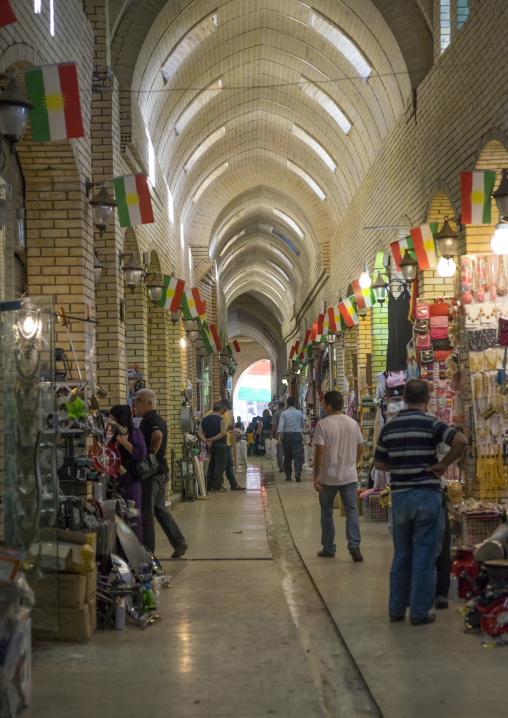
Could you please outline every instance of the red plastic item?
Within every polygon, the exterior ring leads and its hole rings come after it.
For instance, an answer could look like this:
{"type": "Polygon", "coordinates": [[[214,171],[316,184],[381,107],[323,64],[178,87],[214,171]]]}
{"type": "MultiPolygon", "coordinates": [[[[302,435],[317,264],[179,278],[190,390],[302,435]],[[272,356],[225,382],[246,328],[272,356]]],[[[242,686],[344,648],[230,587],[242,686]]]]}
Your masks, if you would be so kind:
{"type": "Polygon", "coordinates": [[[458,578],[458,592],[459,598],[466,598],[474,591],[476,580],[479,574],[480,567],[478,563],[474,561],[474,549],[464,548],[458,548],[456,558],[451,567],[451,573],[458,578]]]}
{"type": "Polygon", "coordinates": [[[508,632],[508,597],[506,596],[494,600],[486,609],[481,618],[481,628],[488,636],[499,636],[508,632]]]}
{"type": "Polygon", "coordinates": [[[89,454],[95,469],[109,476],[115,476],[120,468],[121,464],[121,458],[117,448],[118,442],[113,443],[109,443],[105,445],[101,444],[94,444],[90,449],[89,454]]]}

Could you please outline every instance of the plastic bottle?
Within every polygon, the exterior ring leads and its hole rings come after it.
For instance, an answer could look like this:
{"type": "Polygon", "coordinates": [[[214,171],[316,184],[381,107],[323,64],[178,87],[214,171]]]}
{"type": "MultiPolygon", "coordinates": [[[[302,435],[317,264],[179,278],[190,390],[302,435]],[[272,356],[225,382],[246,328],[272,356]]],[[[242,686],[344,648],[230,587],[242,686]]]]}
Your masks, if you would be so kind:
{"type": "Polygon", "coordinates": [[[117,603],[115,613],[115,629],[120,630],[124,630],[126,623],[126,611],[125,600],[122,596],[117,599],[117,603]]]}

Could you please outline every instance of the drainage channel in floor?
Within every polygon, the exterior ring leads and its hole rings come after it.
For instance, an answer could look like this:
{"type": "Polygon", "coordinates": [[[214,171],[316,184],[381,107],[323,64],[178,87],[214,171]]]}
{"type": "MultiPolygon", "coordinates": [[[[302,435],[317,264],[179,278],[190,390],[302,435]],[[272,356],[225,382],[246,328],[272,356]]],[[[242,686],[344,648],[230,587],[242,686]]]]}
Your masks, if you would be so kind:
{"type": "Polygon", "coordinates": [[[380,718],[382,714],[321,596],[311,578],[295,546],[284,511],[273,475],[263,476],[265,510],[268,542],[297,631],[308,661],[318,693],[324,717],[331,718],[380,718]]]}

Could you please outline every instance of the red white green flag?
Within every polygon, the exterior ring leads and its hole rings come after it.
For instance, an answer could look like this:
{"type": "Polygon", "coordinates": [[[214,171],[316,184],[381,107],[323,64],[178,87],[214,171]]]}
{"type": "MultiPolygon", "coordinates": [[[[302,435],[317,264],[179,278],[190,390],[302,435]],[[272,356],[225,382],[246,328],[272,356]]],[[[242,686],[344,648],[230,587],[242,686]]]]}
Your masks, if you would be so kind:
{"type": "Polygon", "coordinates": [[[353,304],[354,296],[351,296],[340,303],[338,306],[341,318],[341,325],[343,329],[350,328],[359,323],[359,320],[353,304]]]}
{"type": "Polygon", "coordinates": [[[372,291],[370,287],[363,289],[360,287],[359,280],[353,280],[352,283],[357,310],[369,308],[373,306],[376,300],[372,291]]]}
{"type": "Polygon", "coordinates": [[[214,324],[209,324],[209,330],[207,334],[208,339],[213,349],[217,353],[221,351],[221,347],[219,338],[218,333],[214,324]]]}
{"type": "Polygon", "coordinates": [[[423,271],[429,269],[436,269],[437,265],[437,254],[435,241],[434,237],[438,230],[438,222],[426,223],[410,230],[411,237],[413,241],[414,249],[418,263],[419,269],[423,271]]]}
{"type": "Polygon", "coordinates": [[[206,318],[201,319],[200,317],[197,317],[196,322],[202,339],[204,343],[204,346],[209,354],[213,354],[214,350],[209,340],[209,334],[210,330],[206,318]]]}
{"type": "Polygon", "coordinates": [[[154,218],[147,178],[147,174],[139,173],[114,178],[113,182],[115,189],[115,197],[118,204],[118,210],[121,227],[127,227],[150,223],[154,223],[154,218]]]}
{"type": "Polygon", "coordinates": [[[305,338],[299,355],[299,360],[303,360],[305,354],[305,350],[307,349],[309,341],[310,341],[311,334],[311,330],[307,329],[305,334],[305,338]]]}
{"type": "Polygon", "coordinates": [[[9,1],[10,0],[0,0],[0,27],[4,27],[17,21],[16,17],[9,1]]]}
{"type": "Polygon", "coordinates": [[[198,317],[204,317],[206,310],[206,301],[201,300],[198,288],[191,288],[190,293],[185,290],[182,295],[181,306],[183,318],[186,320],[192,320],[198,317]]]}
{"type": "Polygon", "coordinates": [[[236,353],[239,353],[241,351],[240,348],[239,342],[236,340],[235,339],[232,343],[234,349],[236,353]]]}
{"type": "Polygon", "coordinates": [[[289,356],[289,360],[292,360],[296,350],[296,346],[294,344],[291,348],[289,356]]]}
{"type": "Polygon", "coordinates": [[[162,307],[171,312],[178,312],[181,303],[185,285],[184,280],[166,275],[163,276],[164,286],[164,290],[157,306],[162,307]]]}
{"type": "Polygon", "coordinates": [[[330,328],[328,314],[324,314],[326,315],[321,315],[319,316],[324,318],[322,320],[321,331],[321,335],[319,339],[320,343],[325,343],[327,337],[330,332],[329,331],[330,328]]]}
{"type": "Polygon", "coordinates": [[[341,316],[337,306],[326,309],[327,311],[330,330],[332,334],[340,331],[340,320],[341,316]]]}
{"type": "Polygon", "coordinates": [[[34,106],[30,113],[30,118],[33,140],[37,142],[83,137],[84,130],[82,121],[76,63],[67,63],[30,68],[25,70],[27,96],[34,106]]]}
{"type": "Polygon", "coordinates": [[[317,341],[318,331],[318,322],[314,320],[311,332],[311,336],[310,338],[312,342],[317,341]]]}
{"type": "Polygon", "coordinates": [[[467,224],[478,225],[491,223],[491,197],[495,183],[496,175],[495,171],[470,171],[461,173],[462,212],[461,219],[462,224],[467,224]]]}
{"type": "MultiPolygon", "coordinates": [[[[400,271],[400,263],[405,253],[406,249],[410,250],[414,250],[412,238],[410,236],[394,242],[390,244],[396,265],[398,271],[400,271]]],[[[414,255],[414,252],[411,252],[412,256],[414,255]]]]}

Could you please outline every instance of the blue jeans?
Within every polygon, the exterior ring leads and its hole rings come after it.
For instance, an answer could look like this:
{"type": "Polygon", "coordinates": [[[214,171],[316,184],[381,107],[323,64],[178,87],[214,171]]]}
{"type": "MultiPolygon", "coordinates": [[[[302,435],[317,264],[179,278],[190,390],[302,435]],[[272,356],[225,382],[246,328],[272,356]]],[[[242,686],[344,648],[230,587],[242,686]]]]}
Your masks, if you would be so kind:
{"type": "Polygon", "coordinates": [[[303,458],[303,450],[302,433],[298,432],[283,432],[284,469],[287,478],[291,478],[292,470],[292,463],[294,460],[294,470],[296,476],[300,476],[302,472],[303,458]]]}
{"type": "Polygon", "coordinates": [[[361,539],[360,530],[357,492],[358,486],[357,482],[339,486],[331,485],[323,485],[322,491],[319,494],[319,500],[321,508],[321,523],[322,535],[321,542],[324,549],[328,552],[333,554],[336,552],[335,535],[335,528],[333,518],[333,505],[337,492],[339,492],[346,514],[346,535],[349,551],[353,548],[359,548],[361,539]]]}
{"type": "Polygon", "coordinates": [[[390,576],[389,616],[404,616],[409,605],[411,619],[419,619],[427,617],[434,603],[436,584],[436,562],[442,547],[444,528],[443,494],[439,491],[427,489],[414,489],[404,492],[392,492],[392,501],[394,556],[390,576]]]}
{"type": "Polygon", "coordinates": [[[233,448],[230,444],[227,448],[227,455],[226,470],[225,468],[226,474],[226,478],[228,479],[231,488],[235,488],[238,484],[235,475],[234,471],[233,448]]]}

